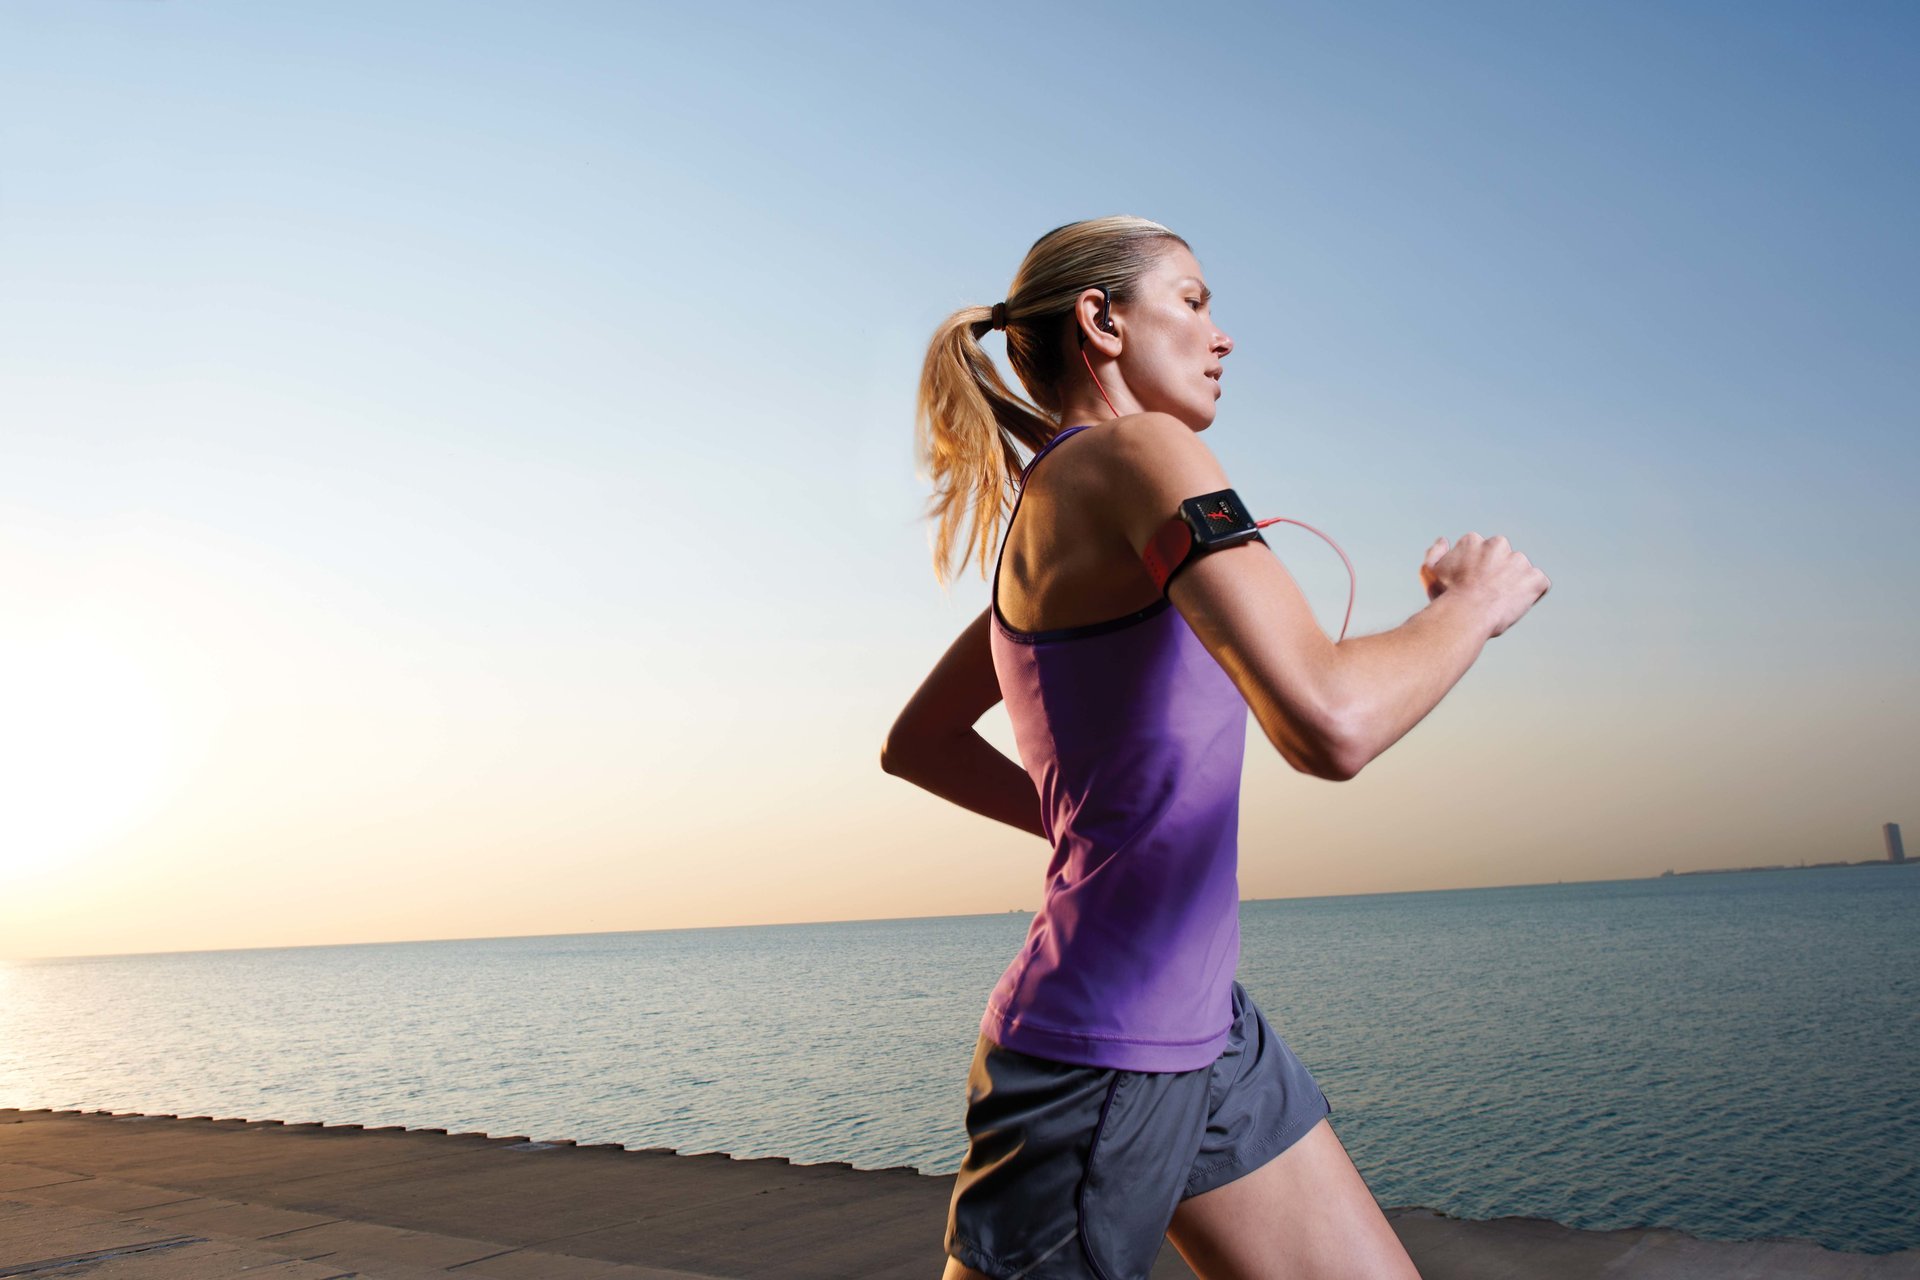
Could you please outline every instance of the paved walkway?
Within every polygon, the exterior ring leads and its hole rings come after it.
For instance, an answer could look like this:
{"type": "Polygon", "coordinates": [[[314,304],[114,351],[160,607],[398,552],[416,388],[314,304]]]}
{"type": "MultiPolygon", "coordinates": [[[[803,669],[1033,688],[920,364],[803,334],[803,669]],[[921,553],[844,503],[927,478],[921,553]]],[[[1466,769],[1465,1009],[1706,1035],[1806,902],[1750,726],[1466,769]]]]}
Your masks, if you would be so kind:
{"type": "MultiPolygon", "coordinates": [[[[55,1280],[321,1280],[486,1277],[495,1280],[937,1280],[945,1263],[940,1244],[953,1178],[923,1176],[906,1167],[861,1172],[842,1162],[809,1165],[646,1150],[414,1129],[0,1109],[0,1276],[55,1280]]],[[[1550,1280],[1741,1277],[1920,1278],[1920,1250],[1879,1257],[1828,1252],[1802,1243],[1720,1244],[1665,1231],[1580,1232],[1537,1220],[1455,1221],[1421,1208],[1388,1212],[1426,1280],[1550,1280]]],[[[1192,1280],[1192,1273],[1169,1244],[1151,1273],[1154,1280],[1192,1280]]]]}

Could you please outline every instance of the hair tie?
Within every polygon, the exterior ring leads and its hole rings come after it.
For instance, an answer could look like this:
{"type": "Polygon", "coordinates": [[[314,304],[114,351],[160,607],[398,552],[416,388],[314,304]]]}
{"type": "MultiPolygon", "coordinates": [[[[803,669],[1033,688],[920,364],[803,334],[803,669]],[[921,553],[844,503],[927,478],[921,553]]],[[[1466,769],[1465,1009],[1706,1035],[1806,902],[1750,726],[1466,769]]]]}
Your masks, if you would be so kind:
{"type": "Polygon", "coordinates": [[[994,304],[991,310],[991,329],[996,330],[1005,330],[1008,325],[1007,304],[1003,301],[994,304]]]}

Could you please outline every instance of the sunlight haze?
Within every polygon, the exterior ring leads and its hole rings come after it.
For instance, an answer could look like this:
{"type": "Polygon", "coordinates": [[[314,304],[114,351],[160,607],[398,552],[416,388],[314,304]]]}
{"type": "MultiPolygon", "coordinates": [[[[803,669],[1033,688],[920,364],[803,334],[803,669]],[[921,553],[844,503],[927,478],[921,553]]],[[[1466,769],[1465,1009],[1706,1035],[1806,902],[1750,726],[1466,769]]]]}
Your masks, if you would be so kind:
{"type": "MultiPolygon", "coordinates": [[[[1197,23],[1161,7],[821,6],[56,4],[0,8],[0,957],[31,957],[969,914],[1039,907],[1045,844],[880,772],[881,741],[924,675],[988,599],[972,567],[944,594],[934,577],[911,419],[925,344],[951,310],[999,301],[1031,242],[1061,223],[1119,212],[1154,218],[1190,240],[1234,345],[1208,442],[1257,517],[1295,516],[1334,537],[1358,571],[1352,636],[1394,628],[1427,603],[1416,570],[1434,538],[1505,534],[1555,585],[1404,740],[1345,785],[1291,772],[1250,719],[1239,856],[1244,899],[1657,876],[1662,870],[1882,857],[1881,823],[1919,828],[1917,488],[1914,9],[1903,6],[1242,6],[1197,23]]],[[[1332,636],[1347,605],[1347,570],[1325,542],[1287,524],[1266,532],[1332,636]]],[[[1017,759],[1003,706],[981,732],[1017,759]]]]}

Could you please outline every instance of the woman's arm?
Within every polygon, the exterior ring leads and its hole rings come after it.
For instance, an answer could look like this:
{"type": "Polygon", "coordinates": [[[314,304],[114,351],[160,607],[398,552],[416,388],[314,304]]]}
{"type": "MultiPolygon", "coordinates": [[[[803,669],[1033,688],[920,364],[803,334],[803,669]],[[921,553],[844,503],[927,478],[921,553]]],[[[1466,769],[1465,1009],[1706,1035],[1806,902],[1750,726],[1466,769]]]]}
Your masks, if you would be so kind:
{"type": "Polygon", "coordinates": [[[1002,698],[990,648],[991,608],[972,621],[945,653],[894,722],[880,756],[882,768],[956,804],[1047,839],[1034,783],[1023,768],[993,747],[971,726],[1002,698]]]}

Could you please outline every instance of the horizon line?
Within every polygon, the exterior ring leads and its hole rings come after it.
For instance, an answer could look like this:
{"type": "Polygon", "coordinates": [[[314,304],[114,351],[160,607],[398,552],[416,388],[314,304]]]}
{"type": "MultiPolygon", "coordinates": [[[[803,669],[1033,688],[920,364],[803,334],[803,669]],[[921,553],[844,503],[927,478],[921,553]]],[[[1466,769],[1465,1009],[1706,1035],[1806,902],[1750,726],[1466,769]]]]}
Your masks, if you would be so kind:
{"type": "MultiPolygon", "coordinates": [[[[951,915],[883,917],[676,926],[649,928],[588,930],[452,937],[384,939],[353,942],[310,943],[208,948],[184,948],[169,950],[43,955],[0,955],[0,963],[11,964],[71,960],[111,959],[171,955],[189,955],[367,946],[393,946],[598,936],[618,934],[687,932],[729,929],[769,928],[977,918],[1023,912],[1033,915],[1033,909],[1015,907],[1003,912],[980,912],[951,915]]],[[[1358,893],[1241,898],[1240,903],[1328,901],[1399,894],[1413,895],[1561,886],[1567,884],[1601,884],[1676,878],[1680,872],[1667,872],[1607,878],[1407,890],[1380,890],[1358,893]]],[[[1685,874],[1742,873],[1761,871],[1811,869],[1801,865],[1777,864],[1770,866],[1696,869],[1685,874]]],[[[1897,865],[1890,858],[1824,865],[1897,865]]],[[[1920,860],[1908,859],[1907,864],[1920,864],[1920,860]]]]}

